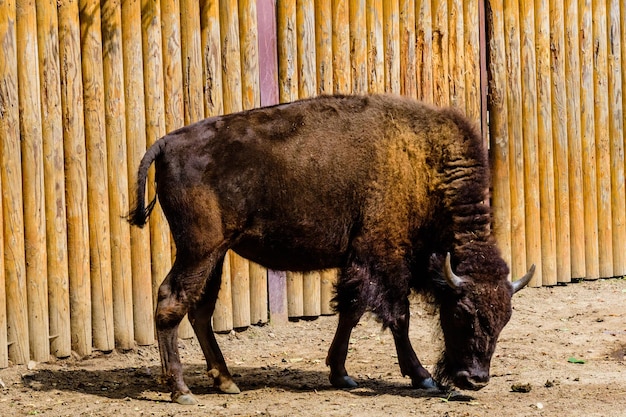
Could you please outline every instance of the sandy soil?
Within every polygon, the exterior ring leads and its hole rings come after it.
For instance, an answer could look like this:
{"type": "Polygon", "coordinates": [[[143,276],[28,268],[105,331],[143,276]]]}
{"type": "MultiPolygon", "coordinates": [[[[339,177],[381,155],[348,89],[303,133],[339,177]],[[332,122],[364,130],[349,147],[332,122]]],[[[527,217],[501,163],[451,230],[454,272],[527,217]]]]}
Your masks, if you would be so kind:
{"type": "MultiPolygon", "coordinates": [[[[514,297],[514,317],[502,333],[492,364],[492,381],[484,390],[453,398],[428,397],[410,388],[410,381],[400,375],[392,339],[372,317],[366,317],[354,331],[347,369],[360,384],[359,388],[347,391],[333,389],[328,383],[325,356],[334,332],[336,317],[332,316],[280,326],[254,327],[242,332],[218,336],[218,340],[242,393],[238,395],[217,394],[206,374],[202,356],[196,340],[181,341],[181,353],[187,381],[201,404],[194,406],[183,406],[170,403],[168,394],[158,382],[160,363],[156,346],[140,347],[128,353],[97,353],[87,358],[61,360],[0,369],[0,416],[41,415],[50,416],[335,416],[411,415],[448,417],[483,416],[626,416],[626,280],[616,279],[579,283],[552,288],[525,289],[514,297]]],[[[411,338],[422,362],[431,370],[439,354],[440,340],[432,314],[416,299],[412,308],[411,338]]]]}

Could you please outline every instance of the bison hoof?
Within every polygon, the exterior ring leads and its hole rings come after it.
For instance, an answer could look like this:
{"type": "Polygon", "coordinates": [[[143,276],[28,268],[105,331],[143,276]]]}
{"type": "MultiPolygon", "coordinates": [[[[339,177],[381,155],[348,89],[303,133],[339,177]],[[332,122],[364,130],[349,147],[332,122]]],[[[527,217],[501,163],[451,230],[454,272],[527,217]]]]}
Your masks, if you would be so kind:
{"type": "Polygon", "coordinates": [[[241,392],[237,385],[232,381],[225,381],[218,386],[218,389],[222,392],[228,394],[238,394],[241,392]]]}
{"type": "Polygon", "coordinates": [[[188,394],[181,394],[173,397],[172,400],[177,403],[183,405],[194,405],[198,404],[198,403],[197,399],[190,393],[186,393],[188,394]]]}
{"type": "Polygon", "coordinates": [[[359,387],[358,386],[358,385],[350,376],[346,375],[344,376],[336,377],[332,377],[332,376],[329,378],[332,385],[336,388],[346,389],[359,387]]]}
{"type": "Polygon", "coordinates": [[[431,377],[418,381],[413,381],[412,384],[413,388],[425,390],[430,391],[441,391],[442,387],[431,377]]]}

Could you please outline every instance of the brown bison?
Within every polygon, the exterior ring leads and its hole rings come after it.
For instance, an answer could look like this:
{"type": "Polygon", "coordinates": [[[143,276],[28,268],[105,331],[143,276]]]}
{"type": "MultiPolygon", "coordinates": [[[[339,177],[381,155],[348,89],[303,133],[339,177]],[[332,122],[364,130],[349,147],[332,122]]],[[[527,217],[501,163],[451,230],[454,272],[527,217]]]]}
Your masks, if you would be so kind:
{"type": "Polygon", "coordinates": [[[344,388],[357,386],[345,369],[350,333],[366,310],[374,312],[394,336],[401,373],[411,378],[414,388],[437,389],[450,382],[463,389],[479,389],[488,383],[490,362],[500,332],[511,316],[511,295],[529,282],[535,267],[513,285],[507,279],[509,271],[490,231],[490,208],[484,202],[488,196],[489,172],[487,153],[478,132],[457,110],[438,109],[406,98],[382,95],[374,96],[328,96],[209,118],[166,135],[149,148],[139,165],[136,204],[128,219],[134,225],[143,226],[156,201],[145,207],[146,176],[150,165],[155,162],[158,198],[170,227],[178,251],[174,265],[159,288],[156,323],[163,370],[173,400],[183,404],[196,402],[184,381],[176,343],[178,324],[188,312],[216,387],[227,394],[240,392],[228,370],[212,330],[211,319],[220,285],[223,260],[228,249],[272,269],[298,271],[340,268],[335,300],[340,319],[327,358],[332,386],[344,388]],[[439,310],[445,345],[434,380],[417,358],[408,337],[410,290],[427,295],[439,310]]]}

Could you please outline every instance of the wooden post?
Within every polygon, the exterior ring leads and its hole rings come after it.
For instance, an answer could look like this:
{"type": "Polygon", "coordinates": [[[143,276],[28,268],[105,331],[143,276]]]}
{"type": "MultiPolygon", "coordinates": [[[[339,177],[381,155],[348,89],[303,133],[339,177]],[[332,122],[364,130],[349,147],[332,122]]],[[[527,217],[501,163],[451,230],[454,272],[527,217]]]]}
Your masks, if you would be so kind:
{"type": "Polygon", "coordinates": [[[613,276],[612,222],[611,193],[611,173],[610,136],[608,90],[607,21],[607,14],[606,1],[595,0],[592,2],[593,64],[594,71],[593,78],[594,82],[595,138],[596,156],[598,225],[599,273],[602,278],[613,276]]]}
{"type": "Polygon", "coordinates": [[[17,0],[17,40],[18,88],[20,123],[22,176],[24,199],[23,205],[26,270],[26,278],[30,355],[35,361],[49,360],[47,268],[45,200],[41,108],[37,34],[36,10],[34,2],[26,0],[17,0]]]}
{"type": "Polygon", "coordinates": [[[337,281],[337,269],[331,270],[325,270],[321,271],[321,294],[320,301],[321,309],[320,314],[325,315],[330,315],[334,314],[332,302],[335,292],[335,284],[337,281]]]}
{"type": "MultiPolygon", "coordinates": [[[[0,231],[0,305],[5,306],[5,308],[0,308],[0,369],[8,367],[9,363],[8,351],[7,322],[7,307],[6,287],[4,257],[4,233],[0,231]]],[[[4,75],[3,70],[4,61],[0,57],[0,75],[4,75]]],[[[0,169],[0,196],[2,196],[2,172],[0,169]]],[[[3,219],[3,210],[0,209],[0,224],[4,224],[3,219]]],[[[4,133],[4,127],[0,119],[0,133],[4,133]]],[[[2,8],[0,6],[0,17],[4,17],[2,8]]],[[[2,89],[0,87],[0,97],[4,98],[2,89]]],[[[0,23],[0,33],[1,35],[4,31],[0,23]]],[[[0,161],[2,161],[1,154],[0,154],[0,161]]],[[[0,147],[0,152],[3,151],[0,147]]]]}
{"type": "Polygon", "coordinates": [[[383,93],[385,90],[385,56],[386,50],[385,46],[383,24],[384,19],[383,0],[367,0],[366,20],[367,28],[367,50],[368,84],[368,92],[373,93],[383,93]]]}
{"type": "Polygon", "coordinates": [[[412,98],[417,98],[416,61],[416,39],[415,4],[415,0],[400,0],[399,11],[400,39],[400,71],[401,93],[412,98]]]}
{"type": "Polygon", "coordinates": [[[585,278],[590,279],[596,279],[600,277],[598,234],[598,212],[597,199],[598,193],[597,182],[594,112],[595,103],[594,94],[594,54],[591,0],[581,0],[579,4],[579,15],[580,23],[578,36],[580,40],[579,47],[581,63],[580,89],[581,93],[581,99],[579,111],[582,116],[581,120],[583,184],[586,271],[585,278]]]}
{"type": "Polygon", "coordinates": [[[313,271],[311,272],[307,272],[303,274],[303,304],[302,315],[306,317],[318,317],[321,313],[321,305],[320,301],[321,293],[321,274],[317,271],[313,271]]]}
{"type": "Polygon", "coordinates": [[[288,313],[289,318],[298,318],[304,316],[304,308],[303,304],[304,300],[303,293],[304,289],[303,278],[303,274],[299,272],[293,272],[287,271],[286,274],[288,313]]]}
{"type": "Polygon", "coordinates": [[[550,0],[550,42],[552,46],[551,61],[551,70],[552,91],[551,98],[552,126],[554,149],[555,213],[556,223],[556,253],[555,257],[556,263],[556,277],[559,282],[569,282],[571,277],[570,215],[568,146],[567,117],[569,104],[566,89],[566,53],[565,46],[564,11],[563,2],[558,0],[550,0]]]}
{"type": "Polygon", "coordinates": [[[58,48],[59,48],[57,8],[56,0],[36,1],[39,54],[39,72],[41,85],[42,131],[45,191],[48,289],[48,305],[50,344],[50,350],[53,355],[61,358],[71,356],[71,341],[69,295],[66,213],[63,142],[57,139],[63,136],[60,76],[58,48]]]}
{"type": "MultiPolygon", "coordinates": [[[[150,146],[166,133],[165,126],[164,90],[160,2],[156,0],[142,0],[141,12],[143,49],[143,67],[146,120],[146,147],[150,146]]],[[[156,205],[149,219],[150,231],[151,263],[151,284],[152,304],[156,305],[159,286],[171,267],[171,250],[170,235],[166,220],[160,206],[156,205]]],[[[152,200],[156,192],[155,188],[154,169],[149,170],[148,181],[148,199],[152,200]]]]}
{"type": "Polygon", "coordinates": [[[86,155],[83,104],[83,86],[81,70],[80,43],[80,31],[78,2],[74,0],[58,1],[59,41],[59,58],[61,65],[61,91],[63,118],[63,129],[65,165],[68,242],[68,258],[70,289],[70,306],[72,341],[72,349],[82,356],[90,354],[92,350],[91,299],[89,245],[89,235],[86,155]]]}
{"type": "Polygon", "coordinates": [[[224,261],[219,294],[212,320],[213,320],[213,330],[216,332],[230,332],[233,328],[233,307],[232,298],[231,271],[230,252],[228,252],[224,261]]]}
{"type": "Polygon", "coordinates": [[[492,194],[491,203],[493,210],[493,217],[494,233],[503,256],[507,263],[511,265],[511,230],[510,207],[510,185],[508,180],[509,164],[509,144],[510,138],[507,121],[508,114],[507,107],[507,66],[504,33],[505,14],[502,0],[498,1],[490,1],[488,4],[490,8],[488,15],[491,19],[488,23],[490,46],[489,44],[490,82],[489,87],[490,91],[489,102],[490,115],[489,134],[491,147],[490,152],[492,175],[492,194]]]}
{"type": "MultiPolygon", "coordinates": [[[[232,0],[220,1],[219,9],[220,29],[222,60],[223,99],[224,113],[232,113],[243,110],[242,99],[241,58],[239,39],[239,30],[238,7],[236,1],[232,0]]],[[[214,314],[214,325],[216,329],[227,330],[232,329],[234,316],[250,318],[249,307],[249,264],[247,260],[238,258],[236,254],[229,252],[226,258],[230,260],[229,275],[223,274],[222,290],[220,292],[216,309],[223,310],[218,317],[224,317],[230,314],[230,319],[226,322],[220,323],[214,314]],[[236,295],[247,294],[247,300],[233,299],[232,287],[237,287],[234,291],[236,295]],[[233,312],[236,307],[238,309],[237,313],[233,312]],[[233,280],[234,276],[240,279],[233,280]]],[[[242,327],[250,324],[236,323],[242,327]]]]}
{"type": "Polygon", "coordinates": [[[286,0],[277,3],[277,22],[278,44],[278,64],[279,98],[280,102],[290,102],[296,100],[298,96],[297,48],[296,11],[296,0],[286,0]]]}
{"type": "Polygon", "coordinates": [[[626,39],[626,34],[620,31],[620,21],[626,18],[626,16],[620,14],[620,0],[612,0],[608,2],[607,48],[608,54],[609,126],[611,172],[611,202],[613,235],[612,236],[613,258],[613,276],[626,276],[626,190],[624,178],[625,163],[624,156],[625,137],[624,124],[624,112],[622,100],[623,93],[622,82],[626,74],[622,72],[621,59],[622,61],[621,48],[626,39]]]}
{"type": "Polygon", "coordinates": [[[81,56],[84,91],[85,129],[87,156],[87,190],[89,226],[89,240],[91,267],[91,285],[93,344],[96,349],[110,352],[114,347],[112,288],[108,185],[104,99],[104,88],[100,7],[100,2],[95,0],[80,0],[81,56]]]}
{"type": "Polygon", "coordinates": [[[433,58],[434,102],[436,105],[445,106],[450,104],[449,67],[449,44],[448,17],[448,4],[447,0],[433,0],[432,10],[433,58]]]}
{"type": "Polygon", "coordinates": [[[132,301],[132,280],[130,234],[130,227],[124,217],[129,211],[129,193],[126,141],[125,100],[124,89],[121,1],[115,0],[102,3],[103,70],[105,97],[105,105],[109,198],[109,216],[111,232],[111,262],[113,293],[113,315],[115,346],[123,351],[134,348],[134,339],[132,301]]]}
{"type": "MultiPolygon", "coordinates": [[[[141,4],[139,0],[127,0],[122,2],[122,24],[124,71],[124,89],[126,105],[126,132],[128,159],[128,171],[129,193],[132,200],[136,194],[136,183],[138,166],[146,148],[146,126],[143,81],[142,35],[141,18],[141,4]]],[[[152,300],[152,283],[151,276],[149,230],[144,228],[131,227],[131,249],[133,288],[133,313],[135,340],[139,345],[146,345],[154,342],[154,308],[152,300]]]]}
{"type": "Polygon", "coordinates": [[[317,80],[317,94],[332,94],[333,90],[333,62],[332,39],[332,0],[315,0],[315,24],[317,80]]]}
{"type": "Polygon", "coordinates": [[[245,259],[231,251],[229,251],[230,256],[232,303],[232,326],[235,328],[244,328],[250,326],[251,322],[250,307],[250,277],[249,262],[245,259]]]}
{"type": "MultiPolygon", "coordinates": [[[[465,49],[464,40],[464,21],[463,4],[468,3],[467,0],[451,0],[449,3],[449,9],[448,13],[449,17],[448,23],[449,37],[449,60],[450,82],[450,104],[461,109],[466,109],[465,76],[465,68],[468,64],[464,56],[465,49]]],[[[477,31],[479,26],[474,26],[477,31]]]]}
{"type": "Polygon", "coordinates": [[[0,119],[0,153],[1,163],[0,167],[3,192],[2,197],[4,240],[4,247],[12,249],[5,252],[4,265],[5,288],[7,301],[6,308],[8,353],[9,358],[13,363],[20,364],[26,363],[30,358],[29,345],[26,277],[26,269],[24,253],[24,228],[19,116],[18,81],[18,69],[16,31],[16,8],[15,1],[10,0],[0,3],[0,39],[3,39],[0,57],[0,76],[3,81],[0,85],[0,99],[6,106],[0,119]]]}
{"type": "Polygon", "coordinates": [[[203,1],[201,5],[201,41],[203,64],[203,75],[204,103],[205,117],[215,116],[223,113],[222,86],[222,67],[221,58],[219,5],[214,1],[203,1]]]}
{"type": "Polygon", "coordinates": [[[520,8],[520,23],[522,94],[522,104],[524,165],[525,190],[526,246],[527,262],[536,264],[537,269],[530,284],[532,286],[541,286],[543,281],[542,275],[541,254],[540,192],[539,179],[538,133],[537,118],[537,89],[536,80],[537,74],[536,59],[534,5],[532,0],[522,0],[520,8]]]}
{"type": "Polygon", "coordinates": [[[567,123],[569,190],[570,230],[571,278],[582,278],[586,276],[585,248],[585,217],[583,185],[583,172],[581,122],[581,73],[579,35],[578,0],[566,0],[564,4],[564,26],[565,36],[564,40],[565,74],[565,83],[567,102],[567,123]]]}
{"type": "Polygon", "coordinates": [[[385,91],[395,94],[401,94],[400,69],[400,44],[399,21],[399,6],[398,1],[385,1],[383,4],[383,29],[385,72],[385,91]]]}
{"type": "Polygon", "coordinates": [[[418,99],[430,103],[434,103],[433,54],[433,37],[431,0],[416,0],[415,8],[417,32],[416,35],[416,57],[417,61],[416,68],[416,74],[418,90],[418,99]]]}
{"type": "Polygon", "coordinates": [[[364,0],[350,0],[349,8],[350,46],[352,93],[359,94],[363,94],[367,92],[368,81],[367,68],[367,15],[364,0]]]}
{"type": "MultiPolygon", "coordinates": [[[[261,103],[261,96],[259,72],[259,49],[257,7],[257,1],[240,0],[238,4],[239,8],[239,16],[240,46],[242,74],[242,106],[243,110],[259,107],[261,103]]],[[[241,301],[245,303],[246,293],[249,300],[249,323],[258,324],[267,322],[267,269],[253,262],[249,262],[249,290],[244,292],[241,301]]]]}
{"type": "Polygon", "coordinates": [[[556,230],[555,207],[554,168],[552,126],[551,69],[550,54],[551,54],[549,8],[549,0],[537,0],[534,7],[535,19],[536,76],[537,94],[537,135],[539,170],[540,211],[540,234],[542,265],[542,285],[556,285],[557,281],[556,260],[556,230]]]}
{"type": "Polygon", "coordinates": [[[276,271],[270,270],[268,273],[268,294],[270,313],[270,319],[273,324],[281,324],[288,321],[288,315],[287,286],[287,281],[286,272],[282,271],[276,271]]]}
{"type": "MultiPolygon", "coordinates": [[[[466,103],[465,107],[467,116],[478,124],[482,124],[481,116],[482,112],[481,83],[481,33],[482,29],[476,29],[484,27],[484,23],[481,19],[480,7],[483,7],[483,0],[462,1],[463,6],[464,20],[464,60],[466,103]]],[[[486,131],[486,123],[482,128],[486,131]]],[[[500,34],[504,34],[502,27],[500,34]]]]}
{"type": "MultiPolygon", "coordinates": [[[[521,77],[521,62],[519,3],[512,0],[504,0],[504,32],[500,36],[505,39],[506,66],[500,69],[506,76],[503,80],[506,84],[505,94],[502,98],[506,100],[509,149],[509,161],[508,184],[510,195],[510,244],[510,267],[512,277],[521,277],[527,272],[525,209],[525,203],[523,133],[521,77]]],[[[494,77],[494,71],[491,71],[490,76],[494,77]]],[[[505,242],[499,241],[501,247],[505,242]]]]}
{"type": "Polygon", "coordinates": [[[348,0],[332,0],[333,62],[333,92],[346,94],[351,92],[350,48],[350,25],[349,4],[348,0]]]}

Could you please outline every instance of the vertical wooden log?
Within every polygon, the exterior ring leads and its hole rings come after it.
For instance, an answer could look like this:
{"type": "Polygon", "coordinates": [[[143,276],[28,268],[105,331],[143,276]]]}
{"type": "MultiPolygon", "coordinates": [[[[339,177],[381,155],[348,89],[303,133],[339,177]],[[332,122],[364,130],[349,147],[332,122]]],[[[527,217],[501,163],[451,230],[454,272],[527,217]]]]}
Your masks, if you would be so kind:
{"type": "Polygon", "coordinates": [[[279,101],[278,95],[277,40],[276,17],[276,8],[274,0],[257,0],[258,27],[259,45],[259,57],[261,96],[261,106],[277,104],[279,101]]]}
{"type": "Polygon", "coordinates": [[[216,1],[204,0],[201,5],[201,37],[203,64],[203,75],[204,101],[205,117],[215,116],[223,113],[222,86],[222,71],[220,30],[219,5],[216,1]]]}
{"type": "Polygon", "coordinates": [[[540,235],[542,263],[542,285],[556,285],[557,281],[556,260],[556,230],[555,207],[554,170],[552,124],[552,115],[550,55],[551,50],[550,35],[549,4],[548,0],[536,0],[534,9],[535,15],[535,32],[537,103],[537,135],[539,170],[540,213],[540,235]]]}
{"type": "MultiPolygon", "coordinates": [[[[317,91],[315,36],[315,9],[313,0],[298,0],[296,13],[297,41],[298,83],[298,90],[299,98],[304,98],[313,97],[317,91]]],[[[319,271],[311,271],[302,275],[302,283],[303,315],[312,316],[318,316],[320,309],[319,302],[321,277],[319,271]]]]}
{"type": "Polygon", "coordinates": [[[552,126],[554,150],[555,211],[556,225],[555,231],[556,235],[556,274],[558,282],[569,282],[571,278],[570,212],[569,170],[568,155],[568,138],[567,125],[568,103],[566,88],[566,60],[564,14],[563,2],[558,0],[550,0],[550,26],[551,62],[551,74],[552,90],[551,95],[552,111],[552,126]]]}
{"type": "Polygon", "coordinates": [[[304,316],[304,308],[303,304],[304,300],[303,293],[303,274],[298,272],[293,272],[287,271],[286,274],[288,313],[289,318],[298,318],[304,316]]]}
{"type": "Polygon", "coordinates": [[[449,2],[448,19],[449,41],[449,60],[450,82],[450,104],[461,109],[465,109],[466,105],[465,80],[465,67],[467,63],[464,56],[465,47],[464,42],[464,25],[463,0],[452,0],[449,2]]]}
{"type": "Polygon", "coordinates": [[[352,93],[359,94],[363,94],[367,92],[368,77],[367,72],[367,14],[364,0],[350,0],[349,8],[350,24],[350,44],[351,66],[352,93]]]}
{"type": "MultiPolygon", "coordinates": [[[[5,306],[5,308],[0,308],[0,370],[9,366],[7,328],[7,307],[6,287],[4,257],[4,233],[0,231],[0,305],[5,306]]],[[[2,172],[0,169],[0,196],[2,196],[2,172]]],[[[3,210],[0,209],[0,224],[4,225],[3,218],[3,210]]],[[[3,67],[2,59],[0,57],[0,75],[4,75],[2,71],[3,67]]],[[[3,117],[0,120],[0,133],[4,133],[2,121],[3,117]]],[[[2,7],[0,6],[0,18],[4,18],[2,7]]],[[[2,95],[2,91],[0,88],[0,98],[4,98],[2,95]]],[[[0,23],[0,35],[3,31],[0,23]]],[[[0,154],[0,161],[2,160],[1,153],[0,154]]]]}
{"type": "Polygon", "coordinates": [[[317,90],[316,80],[317,82],[315,67],[316,63],[315,48],[315,13],[313,0],[298,0],[296,9],[297,55],[298,79],[298,94],[299,98],[306,98],[314,96],[317,90]]]}
{"type": "Polygon", "coordinates": [[[594,94],[594,54],[591,0],[583,0],[578,3],[580,24],[579,29],[581,69],[580,85],[581,89],[581,99],[579,111],[581,115],[582,153],[585,238],[585,252],[586,270],[585,279],[596,279],[600,277],[598,234],[598,211],[597,198],[598,194],[597,181],[595,135],[594,112],[595,103],[594,94]]]}
{"type": "Polygon", "coordinates": [[[279,323],[280,324],[288,321],[288,312],[287,281],[286,272],[282,271],[276,271],[270,270],[268,273],[268,294],[270,313],[270,321],[275,324],[279,323]]]}
{"type": "Polygon", "coordinates": [[[49,360],[47,272],[45,201],[41,108],[36,16],[35,4],[33,0],[17,0],[17,36],[18,92],[20,116],[20,126],[22,165],[22,184],[24,196],[24,228],[27,296],[30,355],[35,361],[49,360]]]}
{"type": "Polygon", "coordinates": [[[93,333],[93,345],[98,350],[109,351],[114,348],[113,313],[111,263],[108,185],[104,99],[104,84],[103,71],[100,2],[95,0],[79,0],[82,47],[82,61],[84,109],[85,113],[85,130],[87,154],[87,197],[89,209],[89,238],[91,266],[92,325],[93,333]]]}
{"type": "MultiPolygon", "coordinates": [[[[145,96],[143,86],[143,66],[142,43],[141,8],[141,0],[122,0],[122,24],[124,71],[124,90],[126,105],[126,132],[128,159],[128,172],[129,192],[131,196],[136,196],[137,168],[146,148],[145,96]]],[[[133,288],[133,314],[135,339],[138,344],[145,345],[153,343],[154,339],[154,308],[152,298],[152,285],[150,259],[149,228],[131,227],[131,249],[133,288]]]]}
{"type": "Polygon", "coordinates": [[[400,0],[399,9],[400,41],[400,72],[401,94],[411,97],[417,98],[416,63],[416,39],[415,4],[415,0],[400,0]]]}
{"type": "Polygon", "coordinates": [[[161,0],[161,28],[163,55],[164,97],[165,121],[165,129],[167,133],[181,127],[185,124],[184,111],[183,84],[183,70],[181,46],[181,10],[179,0],[161,0]]]}
{"type": "Polygon", "coordinates": [[[349,0],[332,0],[333,48],[333,92],[346,94],[350,92],[352,83],[351,79],[350,60],[350,35],[349,0]]]}
{"type": "Polygon", "coordinates": [[[72,341],[73,349],[80,355],[87,355],[92,351],[91,302],[89,246],[89,232],[87,192],[87,175],[83,102],[83,86],[81,70],[79,13],[77,0],[65,0],[58,3],[59,35],[59,57],[61,65],[61,91],[63,114],[63,126],[65,165],[68,239],[68,259],[70,286],[70,306],[72,341]]]}
{"type": "Polygon", "coordinates": [[[398,1],[385,1],[383,4],[383,32],[385,64],[385,91],[395,94],[400,94],[401,90],[400,75],[400,44],[399,21],[399,6],[398,1]]]}
{"type": "Polygon", "coordinates": [[[50,344],[50,352],[57,357],[68,357],[71,353],[71,341],[69,295],[66,215],[63,143],[60,139],[63,134],[61,103],[57,6],[56,0],[36,1],[39,54],[39,70],[41,86],[42,131],[45,191],[48,288],[48,305],[50,344]]]}
{"type": "Polygon", "coordinates": [[[383,93],[385,90],[385,46],[383,33],[383,22],[384,18],[383,7],[383,1],[379,0],[367,0],[367,11],[366,15],[367,27],[367,55],[368,77],[368,91],[371,93],[383,93]]]}
{"type": "MultiPolygon", "coordinates": [[[[142,0],[141,10],[143,50],[144,84],[146,118],[146,147],[150,146],[166,133],[165,126],[164,91],[160,2],[156,0],[142,0]]],[[[152,304],[156,305],[159,286],[171,267],[171,252],[170,235],[166,220],[160,206],[156,205],[149,219],[150,231],[151,263],[151,283],[152,304]]],[[[155,188],[154,169],[150,169],[148,177],[148,199],[152,200],[156,192],[155,188]]]]}
{"type": "Polygon", "coordinates": [[[13,363],[22,364],[30,359],[29,343],[26,270],[24,250],[24,228],[19,115],[18,82],[18,68],[16,30],[16,5],[14,0],[7,0],[0,3],[0,39],[2,39],[0,58],[0,76],[3,81],[0,85],[0,99],[4,106],[0,120],[0,153],[1,163],[0,167],[3,192],[2,197],[4,244],[6,249],[4,263],[5,280],[8,350],[8,357],[13,363]]]}
{"type": "MultiPolygon", "coordinates": [[[[257,18],[257,1],[240,0],[238,4],[239,8],[239,21],[242,76],[242,109],[249,109],[259,107],[261,103],[261,97],[259,73],[259,46],[257,18]]],[[[242,304],[246,301],[246,296],[249,301],[249,317],[246,324],[261,324],[267,322],[267,269],[256,263],[249,261],[249,287],[241,299],[242,304]]],[[[243,308],[242,314],[247,310],[243,308]]],[[[241,285],[245,284],[244,280],[241,285]]]]}
{"type": "Polygon", "coordinates": [[[297,48],[296,9],[296,0],[286,0],[277,3],[277,21],[278,43],[279,98],[280,102],[290,102],[296,100],[298,96],[297,48]]]}
{"type": "MultiPolygon", "coordinates": [[[[504,0],[504,30],[503,34],[506,50],[506,67],[500,69],[505,73],[507,118],[509,145],[509,162],[508,185],[510,189],[510,255],[511,277],[523,276],[527,271],[525,202],[523,133],[522,102],[521,60],[519,2],[512,0],[504,0]]],[[[490,76],[494,76],[492,71],[490,76]]]]}
{"type": "Polygon", "coordinates": [[[337,270],[333,269],[334,270],[323,270],[321,273],[321,294],[320,301],[321,309],[320,313],[323,315],[330,315],[334,314],[334,311],[332,302],[335,292],[335,284],[337,281],[337,270]]]}
{"type": "Polygon", "coordinates": [[[520,23],[522,94],[522,117],[524,121],[523,132],[524,165],[526,210],[526,244],[527,262],[536,264],[537,269],[530,284],[532,286],[541,286],[543,281],[542,272],[540,204],[538,137],[537,112],[537,87],[536,83],[537,75],[535,35],[534,3],[530,0],[523,0],[520,4],[520,23]]]}
{"type": "MultiPolygon", "coordinates": [[[[241,56],[239,37],[239,23],[237,2],[233,0],[220,1],[219,9],[222,63],[223,97],[224,113],[240,112],[243,108],[242,99],[241,56]]],[[[214,325],[217,331],[218,326],[225,331],[228,324],[232,327],[235,323],[233,321],[234,317],[247,317],[249,322],[249,264],[247,260],[239,259],[237,254],[231,252],[226,256],[230,261],[230,272],[228,279],[224,273],[222,287],[216,308],[229,308],[228,298],[230,297],[231,317],[231,323],[220,323],[216,321],[214,315],[214,325]],[[228,294],[221,294],[228,289],[232,292],[228,294]],[[242,295],[247,293],[247,299],[242,295]],[[240,297],[235,299],[235,295],[240,297]]],[[[248,324],[237,323],[237,327],[247,326],[248,324]]],[[[224,311],[223,315],[229,314],[224,311]]]]}
{"type": "Polygon", "coordinates": [[[507,80],[506,71],[507,65],[504,34],[505,14],[502,0],[488,2],[489,12],[488,10],[489,21],[487,26],[489,31],[489,69],[490,73],[489,84],[490,93],[489,98],[490,120],[489,127],[491,167],[492,171],[492,195],[491,202],[493,213],[493,220],[494,234],[506,262],[511,266],[511,230],[510,207],[510,185],[508,180],[509,164],[509,142],[510,138],[507,121],[508,114],[507,101],[507,80]]]}
{"type": "Polygon", "coordinates": [[[597,186],[599,265],[600,277],[613,277],[613,271],[611,188],[610,129],[609,121],[607,36],[607,15],[606,0],[593,0],[592,5],[592,16],[594,84],[595,135],[597,186]]]}
{"type": "Polygon", "coordinates": [[[230,332],[233,328],[233,310],[231,278],[231,265],[229,252],[226,256],[223,266],[222,276],[218,298],[213,316],[213,328],[215,332],[230,332]]]}
{"type": "Polygon", "coordinates": [[[581,127],[581,71],[579,33],[578,0],[566,0],[564,4],[565,46],[565,84],[567,100],[567,131],[568,149],[569,193],[570,227],[571,278],[582,278],[586,276],[585,248],[585,217],[583,185],[583,171],[581,127]]]}
{"type": "Polygon", "coordinates": [[[240,50],[242,93],[242,109],[252,109],[260,106],[259,64],[259,50],[257,19],[257,8],[256,1],[248,0],[239,0],[238,4],[239,12],[239,28],[240,50]]]}
{"type": "Polygon", "coordinates": [[[433,37],[431,0],[416,0],[415,9],[416,7],[416,23],[417,27],[416,40],[416,55],[417,59],[416,70],[416,74],[418,90],[418,99],[430,103],[434,102],[433,56],[433,37]]]}
{"type": "Polygon", "coordinates": [[[105,98],[105,110],[107,145],[107,155],[109,187],[109,214],[111,233],[111,262],[113,293],[113,314],[115,347],[124,350],[132,349],[134,345],[134,332],[132,324],[132,276],[130,248],[130,227],[124,217],[129,211],[129,194],[126,143],[125,99],[124,90],[121,0],[114,0],[102,4],[103,69],[105,98]]]}
{"type": "MultiPolygon", "coordinates": [[[[464,63],[466,102],[465,108],[467,116],[477,123],[481,124],[482,105],[481,88],[481,45],[480,47],[481,30],[476,30],[484,25],[480,17],[481,0],[462,1],[463,6],[464,20],[464,63]]],[[[501,36],[505,33],[501,31],[501,36]]]]}
{"type": "Polygon", "coordinates": [[[620,0],[612,0],[607,3],[608,11],[607,37],[608,65],[609,134],[610,142],[611,183],[612,237],[613,259],[613,276],[626,276],[626,200],[624,148],[624,113],[622,99],[623,92],[622,87],[622,81],[626,74],[622,73],[621,60],[621,46],[626,41],[625,34],[620,31],[620,23],[626,16],[620,14],[620,0]]]}
{"type": "Polygon", "coordinates": [[[449,66],[449,42],[448,19],[448,4],[447,0],[433,0],[432,5],[432,14],[433,20],[432,27],[433,41],[432,39],[433,51],[434,104],[441,106],[445,106],[450,104],[449,66]]]}
{"type": "Polygon", "coordinates": [[[333,90],[333,68],[332,33],[332,0],[315,0],[316,56],[317,88],[317,94],[332,94],[333,90]]]}
{"type": "Polygon", "coordinates": [[[303,273],[303,306],[302,315],[306,317],[318,317],[321,313],[321,276],[320,272],[314,271],[310,272],[303,273]]]}
{"type": "Polygon", "coordinates": [[[231,251],[230,255],[232,307],[232,326],[235,328],[244,328],[250,326],[251,322],[250,309],[250,278],[249,261],[231,251]]]}

